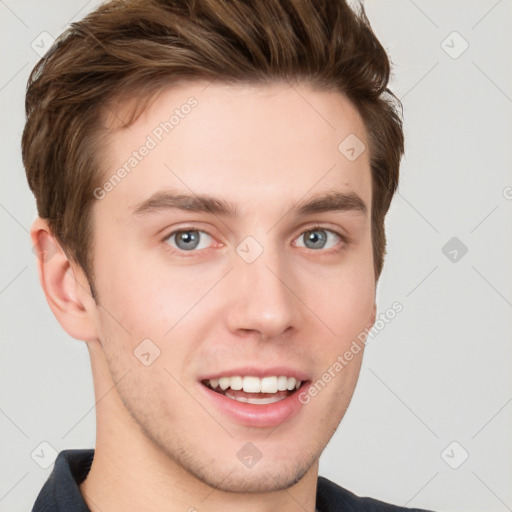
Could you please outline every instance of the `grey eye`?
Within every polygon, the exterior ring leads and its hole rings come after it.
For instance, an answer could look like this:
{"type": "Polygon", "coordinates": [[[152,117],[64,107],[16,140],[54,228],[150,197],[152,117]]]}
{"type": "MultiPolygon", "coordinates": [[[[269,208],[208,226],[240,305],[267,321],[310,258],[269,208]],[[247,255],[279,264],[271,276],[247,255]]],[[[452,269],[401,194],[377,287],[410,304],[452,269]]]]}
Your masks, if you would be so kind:
{"type": "Polygon", "coordinates": [[[330,230],[321,228],[314,228],[303,233],[297,240],[304,240],[304,245],[301,246],[311,249],[324,249],[334,247],[340,238],[337,234],[330,230]],[[331,240],[334,236],[334,243],[329,247],[325,246],[329,239],[329,233],[331,236],[331,240]]]}
{"type": "Polygon", "coordinates": [[[196,249],[203,249],[208,247],[208,239],[213,238],[207,233],[200,230],[182,230],[173,232],[168,238],[170,245],[180,250],[187,251],[192,251],[196,249]],[[206,245],[204,240],[206,236],[206,245]]]}

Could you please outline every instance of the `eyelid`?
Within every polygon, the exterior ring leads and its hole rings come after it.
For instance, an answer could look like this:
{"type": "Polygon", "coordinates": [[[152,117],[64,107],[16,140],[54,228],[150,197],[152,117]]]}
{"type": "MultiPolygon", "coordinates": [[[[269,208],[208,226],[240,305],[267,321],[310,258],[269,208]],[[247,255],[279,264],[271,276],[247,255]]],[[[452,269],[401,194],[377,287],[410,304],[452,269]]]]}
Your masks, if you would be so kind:
{"type": "MultiPolygon", "coordinates": [[[[302,226],[298,235],[293,238],[293,241],[305,233],[316,230],[324,230],[333,233],[341,239],[341,247],[337,246],[335,248],[314,250],[314,249],[305,248],[313,252],[326,253],[339,252],[350,243],[349,237],[341,232],[341,229],[337,230],[324,224],[315,224],[302,226]]],[[[211,237],[217,246],[223,246],[223,243],[217,241],[215,236],[211,234],[208,230],[195,226],[184,226],[182,227],[176,228],[166,234],[161,241],[165,243],[167,249],[174,253],[179,253],[180,255],[191,256],[208,250],[212,247],[205,249],[186,251],[176,249],[165,242],[172,236],[180,232],[193,231],[201,232],[211,237]]]]}
{"type": "Polygon", "coordinates": [[[351,242],[348,236],[339,231],[342,230],[334,229],[324,224],[315,224],[305,227],[302,227],[299,235],[294,238],[294,240],[301,236],[305,233],[312,231],[319,230],[327,231],[333,233],[342,241],[334,247],[327,249],[321,249],[315,250],[301,247],[301,249],[305,249],[311,251],[312,253],[319,252],[317,253],[330,254],[337,253],[341,251],[348,246],[351,242]]]}
{"type": "Polygon", "coordinates": [[[174,253],[179,253],[180,255],[191,256],[206,251],[212,247],[218,246],[222,246],[223,244],[217,241],[215,236],[211,234],[208,230],[195,226],[186,226],[182,227],[176,228],[166,234],[161,240],[165,245],[167,249],[174,253]],[[186,232],[188,231],[194,231],[205,234],[211,237],[213,241],[212,246],[205,249],[194,250],[188,251],[180,250],[173,247],[167,242],[172,236],[177,234],[181,232],[186,232]]]}
{"type": "Polygon", "coordinates": [[[325,224],[319,223],[320,224],[315,224],[301,228],[300,234],[311,231],[316,230],[322,230],[329,231],[335,234],[345,241],[349,241],[348,235],[343,232],[344,230],[340,227],[335,228],[325,224]]]}

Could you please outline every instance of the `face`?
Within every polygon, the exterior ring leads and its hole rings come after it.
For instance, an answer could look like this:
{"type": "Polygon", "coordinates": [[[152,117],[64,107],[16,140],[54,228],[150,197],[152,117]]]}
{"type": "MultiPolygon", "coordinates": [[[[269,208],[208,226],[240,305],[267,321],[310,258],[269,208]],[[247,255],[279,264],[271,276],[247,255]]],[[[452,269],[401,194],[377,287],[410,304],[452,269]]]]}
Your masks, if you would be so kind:
{"type": "Polygon", "coordinates": [[[117,391],[130,418],[169,461],[208,485],[232,492],[261,492],[287,488],[310,471],[341,421],[356,386],[363,350],[341,369],[335,364],[361,332],[373,325],[375,289],[371,234],[371,177],[367,150],[356,157],[340,143],[352,134],[368,146],[363,124],[355,108],[341,94],[285,85],[259,86],[226,86],[196,82],[165,91],[131,127],[111,134],[105,158],[105,178],[93,208],[95,284],[100,305],[95,312],[95,328],[117,391]]]}

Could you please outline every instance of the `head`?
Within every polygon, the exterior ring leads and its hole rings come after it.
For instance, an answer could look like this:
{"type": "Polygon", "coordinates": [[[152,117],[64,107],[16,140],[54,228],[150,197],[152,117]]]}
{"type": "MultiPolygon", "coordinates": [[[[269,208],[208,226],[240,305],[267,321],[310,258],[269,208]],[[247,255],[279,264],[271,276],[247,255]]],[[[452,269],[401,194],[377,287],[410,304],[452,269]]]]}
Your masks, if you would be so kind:
{"type": "Polygon", "coordinates": [[[88,343],[98,379],[113,381],[126,416],[168,458],[204,483],[233,491],[267,491],[292,485],[312,467],[343,417],[356,387],[363,350],[318,395],[276,428],[243,424],[215,408],[205,390],[204,380],[231,369],[289,367],[303,373],[304,380],[317,381],[375,319],[375,287],[382,270],[386,248],[384,220],[397,185],[404,140],[397,101],[387,87],[390,73],[389,59],[371,29],[362,7],[357,14],[344,1],[232,0],[111,1],[70,27],[56,42],[30,75],[26,99],[27,120],[22,141],[23,160],[40,217],[32,229],[33,242],[53,254],[39,262],[42,284],[55,316],[69,334],[88,343]],[[263,454],[258,465],[250,469],[241,465],[235,454],[250,440],[263,454]],[[151,364],[141,362],[141,352],[150,353],[151,364]],[[217,440],[204,438],[205,427],[217,440]]]}

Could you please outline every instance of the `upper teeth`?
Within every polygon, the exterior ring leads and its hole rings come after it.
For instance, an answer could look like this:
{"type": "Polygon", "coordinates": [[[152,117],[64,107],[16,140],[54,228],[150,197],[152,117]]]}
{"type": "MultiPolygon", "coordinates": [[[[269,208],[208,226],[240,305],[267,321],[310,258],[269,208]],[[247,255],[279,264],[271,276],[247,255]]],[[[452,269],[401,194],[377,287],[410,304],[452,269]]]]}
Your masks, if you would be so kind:
{"type": "Polygon", "coordinates": [[[281,391],[299,389],[302,382],[293,377],[279,376],[272,376],[260,378],[253,376],[235,376],[231,377],[222,377],[218,379],[211,379],[208,381],[213,390],[219,386],[223,390],[230,388],[233,390],[242,390],[249,393],[274,393],[281,391]]]}

